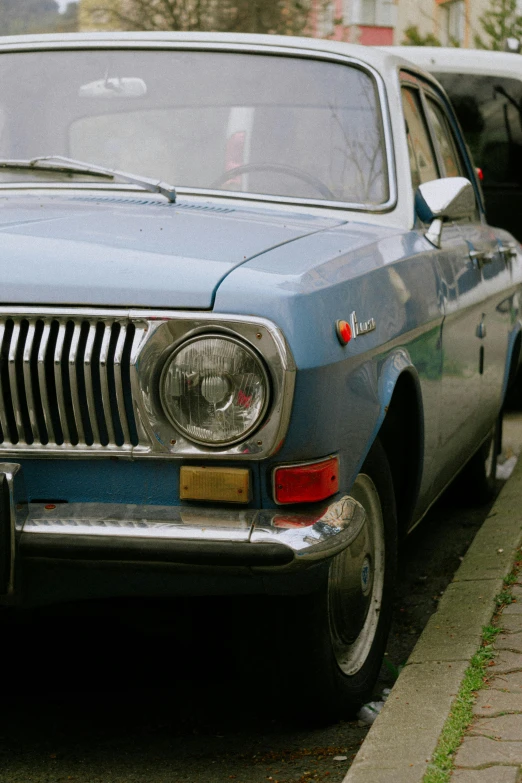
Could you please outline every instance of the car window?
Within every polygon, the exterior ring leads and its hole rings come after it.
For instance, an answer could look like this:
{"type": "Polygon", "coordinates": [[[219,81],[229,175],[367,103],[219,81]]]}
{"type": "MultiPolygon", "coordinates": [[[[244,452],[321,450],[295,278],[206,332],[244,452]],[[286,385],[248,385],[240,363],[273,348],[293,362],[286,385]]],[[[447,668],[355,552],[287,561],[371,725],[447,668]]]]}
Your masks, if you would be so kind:
{"type": "Polygon", "coordinates": [[[522,186],[522,82],[516,79],[482,75],[435,73],[436,78],[441,82],[451,99],[475,163],[481,168],[484,176],[483,186],[495,185],[522,186]]]}
{"type": "MultiPolygon", "coordinates": [[[[191,188],[226,190],[299,198],[331,200],[371,206],[385,204],[389,198],[388,172],[379,94],[374,78],[360,67],[309,58],[234,52],[156,51],[146,50],[115,50],[8,53],[0,57],[2,99],[9,127],[0,140],[0,157],[24,159],[42,155],[62,155],[191,188]]],[[[0,173],[3,180],[22,174],[10,172],[0,173]]]]}
{"type": "Polygon", "coordinates": [[[412,182],[413,188],[417,188],[419,184],[439,178],[436,161],[425,120],[418,90],[407,87],[402,87],[402,101],[407,131],[412,182]]]}
{"type": "Polygon", "coordinates": [[[444,176],[448,177],[465,176],[447,119],[440,105],[428,96],[427,101],[427,108],[428,114],[435,136],[444,169],[444,176]]]}

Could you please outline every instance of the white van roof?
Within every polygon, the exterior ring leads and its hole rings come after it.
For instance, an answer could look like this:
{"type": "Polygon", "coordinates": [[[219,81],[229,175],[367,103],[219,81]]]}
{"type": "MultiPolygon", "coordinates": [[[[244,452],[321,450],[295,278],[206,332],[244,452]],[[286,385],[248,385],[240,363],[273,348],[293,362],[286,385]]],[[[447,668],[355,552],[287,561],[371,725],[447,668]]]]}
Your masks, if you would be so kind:
{"type": "Polygon", "coordinates": [[[431,72],[468,73],[473,74],[499,76],[510,78],[522,78],[522,55],[513,53],[474,49],[465,49],[453,47],[396,46],[395,46],[381,47],[392,53],[398,55],[431,72]]]}

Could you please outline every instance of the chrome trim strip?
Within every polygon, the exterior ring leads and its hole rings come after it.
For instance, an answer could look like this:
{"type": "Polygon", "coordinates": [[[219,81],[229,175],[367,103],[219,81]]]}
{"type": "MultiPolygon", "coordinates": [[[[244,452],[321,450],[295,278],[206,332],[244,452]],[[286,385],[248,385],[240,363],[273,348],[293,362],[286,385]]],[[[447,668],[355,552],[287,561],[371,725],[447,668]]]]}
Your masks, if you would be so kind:
{"type": "Polygon", "coordinates": [[[235,510],[181,506],[156,506],[92,503],[63,503],[48,511],[43,504],[29,504],[28,516],[23,528],[23,536],[45,534],[78,536],[83,535],[106,537],[153,538],[161,539],[170,538],[185,540],[198,538],[213,541],[248,541],[257,510],[235,510]]]}
{"type": "Polygon", "coordinates": [[[29,504],[21,541],[26,543],[40,535],[74,547],[75,541],[80,543],[83,537],[106,539],[108,547],[116,540],[156,540],[160,549],[163,542],[199,542],[203,551],[211,551],[213,543],[229,541],[257,544],[274,544],[293,552],[293,560],[289,567],[297,567],[332,557],[351,544],[356,539],[364,524],[366,516],[362,505],[351,496],[344,496],[329,505],[300,513],[295,511],[282,513],[280,509],[256,510],[218,509],[214,507],[190,506],[151,506],[85,503],[61,504],[49,510],[42,504],[29,504]]]}
{"type": "Polygon", "coordinates": [[[4,595],[11,596],[15,590],[15,570],[19,535],[25,522],[27,514],[27,499],[26,495],[22,469],[20,464],[14,463],[0,463],[0,474],[3,474],[6,480],[9,494],[9,516],[10,532],[9,551],[10,565],[9,574],[7,582],[7,591],[4,595]]]}
{"type": "Polygon", "coordinates": [[[96,410],[94,392],[92,366],[92,357],[96,332],[96,328],[97,324],[89,322],[89,332],[86,345],[84,361],[86,394],[89,418],[94,440],[93,446],[97,446],[101,445],[96,410]]]}
{"type": "Polygon", "coordinates": [[[123,321],[120,325],[120,331],[115,351],[114,362],[114,368],[117,406],[120,423],[123,432],[124,442],[129,444],[130,440],[130,434],[125,406],[121,365],[124,346],[127,335],[127,326],[123,321]]]}
{"type": "Polygon", "coordinates": [[[383,129],[385,156],[388,168],[389,197],[386,202],[376,205],[289,197],[218,190],[176,187],[177,193],[193,193],[198,195],[221,196],[225,194],[227,198],[286,204],[291,204],[376,213],[389,212],[396,206],[398,190],[389,108],[384,81],[379,72],[372,66],[354,57],[324,50],[309,49],[298,46],[290,46],[257,43],[217,42],[202,40],[185,41],[169,39],[157,41],[135,39],[121,40],[107,38],[106,40],[85,40],[51,41],[47,46],[40,41],[32,43],[26,42],[15,42],[7,49],[2,47],[0,53],[68,49],[105,49],[135,49],[238,52],[281,56],[294,58],[319,60],[353,66],[370,74],[376,83],[379,96],[383,129]]]}
{"type": "Polygon", "coordinates": [[[76,366],[80,336],[81,334],[82,325],[81,321],[74,324],[74,329],[69,352],[69,377],[71,392],[73,413],[77,432],[79,445],[85,445],[85,436],[79,396],[77,373],[77,366],[76,366]]]}
{"type": "MultiPolygon", "coordinates": [[[[10,436],[5,409],[5,404],[2,379],[0,376],[0,422],[2,429],[3,441],[10,440],[10,436]]],[[[2,351],[6,328],[5,327],[5,323],[0,323],[0,356],[2,351]]]]}
{"type": "Polygon", "coordinates": [[[57,444],[52,442],[43,446],[41,443],[25,444],[13,444],[9,442],[0,444],[0,459],[45,458],[60,458],[75,459],[98,458],[102,459],[114,456],[122,458],[130,458],[134,455],[153,458],[160,458],[165,455],[155,453],[146,447],[141,451],[130,444],[119,446],[112,444],[105,446],[98,444],[88,445],[84,443],[75,446],[70,443],[57,444]]]}
{"type": "Polygon", "coordinates": [[[51,326],[51,322],[45,322],[38,351],[37,366],[38,364],[38,376],[43,413],[49,442],[56,441],[51,417],[45,369],[45,361],[51,326]]]}
{"type": "Polygon", "coordinates": [[[26,439],[22,422],[20,402],[18,391],[18,387],[16,375],[16,356],[20,334],[21,323],[15,323],[11,337],[10,346],[8,356],[8,371],[11,396],[16,428],[19,442],[26,443],[26,439]]]}
{"type": "MultiPolygon", "coordinates": [[[[36,417],[35,404],[31,372],[31,359],[36,328],[36,323],[30,320],[24,348],[23,357],[23,369],[25,392],[29,416],[33,437],[35,441],[40,441],[40,434],[38,424],[36,417]]],[[[3,400],[0,399],[0,405],[3,405],[3,400]]]]}
{"type": "Polygon", "coordinates": [[[66,328],[67,324],[62,322],[59,326],[54,355],[53,359],[55,383],[59,417],[64,441],[67,445],[71,442],[66,412],[61,363],[62,359],[66,328]]]}
{"type": "MultiPolygon", "coordinates": [[[[135,323],[135,332],[131,346],[130,367],[130,376],[131,388],[134,405],[136,424],[140,445],[159,440],[154,431],[147,430],[146,422],[154,417],[154,410],[150,403],[150,397],[155,395],[156,387],[150,388],[152,367],[149,372],[140,373],[141,360],[140,355],[149,327],[141,318],[139,323],[135,323]],[[143,390],[146,390],[146,397],[143,390]]],[[[155,358],[157,363],[158,356],[156,352],[155,358]]],[[[150,328],[150,334],[155,330],[150,328]]]]}
{"type": "Polygon", "coordinates": [[[101,346],[99,363],[100,365],[100,377],[102,397],[102,402],[109,443],[115,443],[115,434],[112,417],[107,365],[110,341],[112,333],[113,322],[108,320],[105,324],[105,329],[101,346]]]}

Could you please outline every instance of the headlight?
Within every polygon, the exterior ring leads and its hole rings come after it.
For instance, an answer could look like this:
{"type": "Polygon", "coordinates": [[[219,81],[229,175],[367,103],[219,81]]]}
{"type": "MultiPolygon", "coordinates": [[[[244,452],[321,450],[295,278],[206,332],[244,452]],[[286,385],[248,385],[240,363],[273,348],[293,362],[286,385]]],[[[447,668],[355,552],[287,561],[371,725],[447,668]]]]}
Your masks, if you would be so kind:
{"type": "Polygon", "coordinates": [[[196,337],[177,348],[167,361],[160,380],[160,396],[165,413],[173,425],[191,440],[206,445],[216,445],[231,444],[243,439],[259,425],[268,405],[269,389],[268,377],[262,362],[248,345],[234,338],[223,335],[206,335],[196,337]]]}

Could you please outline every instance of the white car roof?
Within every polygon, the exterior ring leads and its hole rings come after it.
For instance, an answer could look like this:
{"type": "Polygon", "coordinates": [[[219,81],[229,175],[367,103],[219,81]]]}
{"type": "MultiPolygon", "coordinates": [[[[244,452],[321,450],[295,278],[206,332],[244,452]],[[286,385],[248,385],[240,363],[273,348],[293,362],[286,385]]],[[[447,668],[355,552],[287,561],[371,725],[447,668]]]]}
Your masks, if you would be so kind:
{"type": "Polygon", "coordinates": [[[381,47],[387,51],[396,54],[411,61],[419,67],[430,71],[456,73],[467,73],[515,78],[522,78],[522,55],[513,53],[474,49],[466,49],[451,47],[397,46],[393,47],[381,47]]]}
{"type": "Polygon", "coordinates": [[[57,49],[70,47],[119,45],[129,44],[158,46],[164,44],[205,44],[240,45],[273,49],[294,49],[352,57],[373,66],[384,75],[404,64],[405,58],[399,50],[368,46],[308,37],[225,33],[180,32],[96,32],[92,33],[75,33],[14,36],[0,36],[0,51],[23,49],[57,49]]]}

